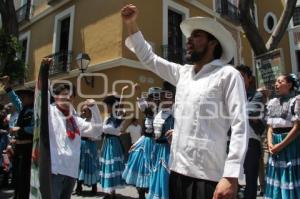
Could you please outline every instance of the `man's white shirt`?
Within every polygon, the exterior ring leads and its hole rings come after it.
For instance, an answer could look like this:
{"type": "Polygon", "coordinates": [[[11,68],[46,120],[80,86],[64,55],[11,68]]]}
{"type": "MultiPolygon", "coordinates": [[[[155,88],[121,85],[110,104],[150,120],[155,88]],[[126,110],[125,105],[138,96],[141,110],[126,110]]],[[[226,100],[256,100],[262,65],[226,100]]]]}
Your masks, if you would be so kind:
{"type": "Polygon", "coordinates": [[[80,156],[81,136],[97,139],[102,133],[102,119],[97,105],[90,107],[92,114],[92,119],[88,122],[83,119],[76,114],[75,110],[72,110],[72,114],[81,134],[79,135],[76,134],[74,139],[72,140],[67,136],[66,129],[66,121],[65,117],[59,109],[58,110],[55,104],[51,104],[49,108],[49,134],[50,142],[51,164],[51,168],[52,174],[59,174],[75,178],[78,178],[78,173],[80,156]]]}
{"type": "Polygon", "coordinates": [[[239,72],[229,65],[225,65],[219,60],[215,60],[207,64],[196,74],[193,65],[182,65],[170,62],[154,54],[150,45],[145,41],[140,31],[126,38],[126,46],[135,53],[141,62],[150,70],[158,75],[162,78],[176,86],[176,93],[174,111],[175,124],[171,148],[171,157],[172,161],[170,167],[171,170],[184,175],[200,179],[205,179],[214,181],[218,181],[223,177],[231,177],[238,178],[243,171],[243,163],[248,141],[248,127],[249,127],[246,110],[246,97],[244,85],[242,78],[239,72]],[[229,154],[226,154],[227,133],[230,127],[232,131],[230,143],[229,154]]]}

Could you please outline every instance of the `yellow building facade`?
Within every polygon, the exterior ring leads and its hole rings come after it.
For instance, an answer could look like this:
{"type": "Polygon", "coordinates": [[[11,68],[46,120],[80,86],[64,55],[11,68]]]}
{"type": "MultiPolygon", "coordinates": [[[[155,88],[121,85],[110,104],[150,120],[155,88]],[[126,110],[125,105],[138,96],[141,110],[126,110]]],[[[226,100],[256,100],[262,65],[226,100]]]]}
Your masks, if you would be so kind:
{"type": "MultiPolygon", "coordinates": [[[[255,70],[253,53],[240,25],[237,20],[237,6],[238,0],[130,0],[123,0],[105,1],[101,0],[23,0],[15,2],[20,24],[20,39],[24,48],[23,58],[29,66],[25,86],[33,86],[39,70],[40,62],[43,57],[49,56],[54,58],[54,66],[51,71],[51,79],[62,80],[68,80],[76,84],[78,82],[86,94],[109,92],[116,88],[119,92],[122,85],[128,84],[139,83],[144,91],[153,86],[160,86],[163,82],[158,76],[145,69],[133,54],[127,50],[124,44],[127,35],[127,31],[122,22],[119,12],[123,5],[130,3],[137,5],[140,11],[138,22],[139,26],[145,37],[150,43],[157,54],[170,60],[182,63],[186,38],[182,35],[178,26],[185,18],[196,16],[205,16],[214,18],[225,26],[232,34],[236,42],[236,52],[232,64],[237,65],[242,63],[250,66],[255,70]],[[94,78],[94,85],[88,85],[83,78],[79,78],[80,72],[76,63],[76,56],[82,52],[87,53],[91,59],[89,66],[86,72],[96,74],[94,78]]],[[[282,0],[257,0],[253,12],[258,28],[265,41],[267,40],[273,30],[271,26],[273,21],[275,26],[283,9],[282,0]]],[[[285,71],[297,73],[299,69],[298,58],[300,54],[300,47],[297,42],[300,41],[296,27],[292,23],[278,46],[282,49],[285,71]]],[[[85,96],[81,95],[77,99],[77,104],[85,97],[97,97],[89,95],[85,96]]],[[[129,100],[134,101],[135,97],[130,95],[129,100]]],[[[86,77],[88,83],[93,77],[86,77]]],[[[100,94],[99,101],[104,97],[100,94]]]]}

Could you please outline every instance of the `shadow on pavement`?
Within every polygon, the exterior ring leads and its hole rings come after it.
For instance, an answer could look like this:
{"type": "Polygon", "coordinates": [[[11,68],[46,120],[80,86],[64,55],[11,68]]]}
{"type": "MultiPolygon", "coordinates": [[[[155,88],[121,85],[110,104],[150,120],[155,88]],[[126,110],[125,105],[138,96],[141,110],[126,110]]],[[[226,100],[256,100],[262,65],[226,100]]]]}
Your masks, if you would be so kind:
{"type": "Polygon", "coordinates": [[[119,199],[138,199],[136,198],[127,196],[119,195],[121,194],[116,194],[116,198],[119,199]]]}
{"type": "MultiPolygon", "coordinates": [[[[74,193],[71,195],[80,197],[84,198],[85,197],[90,197],[97,198],[104,197],[105,195],[105,193],[101,192],[97,192],[97,194],[94,194],[90,191],[83,191],[79,194],[74,193]]],[[[119,199],[136,199],[138,198],[127,196],[125,196],[120,194],[116,194],[116,198],[119,199]]]]}

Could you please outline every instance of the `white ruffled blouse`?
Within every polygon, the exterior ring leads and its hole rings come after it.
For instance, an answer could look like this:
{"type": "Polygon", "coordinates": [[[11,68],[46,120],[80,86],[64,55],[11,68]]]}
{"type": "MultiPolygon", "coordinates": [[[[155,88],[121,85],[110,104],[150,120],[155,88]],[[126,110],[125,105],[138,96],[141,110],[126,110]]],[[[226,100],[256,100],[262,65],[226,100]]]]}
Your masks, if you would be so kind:
{"type": "Polygon", "coordinates": [[[280,98],[274,98],[269,101],[269,102],[267,106],[267,124],[271,126],[273,128],[284,128],[293,127],[293,123],[295,120],[299,120],[299,114],[294,112],[295,102],[295,98],[291,98],[288,100],[281,103],[280,102],[280,98]]]}

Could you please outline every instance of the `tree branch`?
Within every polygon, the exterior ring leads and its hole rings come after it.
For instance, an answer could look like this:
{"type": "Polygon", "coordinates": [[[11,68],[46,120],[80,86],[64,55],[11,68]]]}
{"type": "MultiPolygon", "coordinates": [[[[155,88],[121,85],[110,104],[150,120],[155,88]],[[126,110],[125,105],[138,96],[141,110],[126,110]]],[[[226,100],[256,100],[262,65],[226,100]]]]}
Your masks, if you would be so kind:
{"type": "MultiPolygon", "coordinates": [[[[0,14],[2,15],[6,13],[5,3],[4,0],[0,0],[0,14]]],[[[3,19],[2,20],[3,22],[3,19]]]]}
{"type": "Polygon", "coordinates": [[[266,42],[266,47],[268,51],[274,50],[278,45],[280,41],[285,33],[291,18],[292,17],[296,6],[297,0],[287,0],[283,11],[277,25],[276,25],[275,29],[269,39],[267,43],[266,42]]]}
{"type": "Polygon", "coordinates": [[[253,7],[253,0],[241,0],[239,1],[240,19],[241,25],[251,46],[253,50],[255,55],[258,55],[263,54],[267,52],[267,47],[266,49],[265,43],[262,37],[261,37],[256,25],[250,14],[250,7],[253,7]]]}
{"type": "Polygon", "coordinates": [[[0,11],[3,17],[2,21],[3,23],[3,28],[6,33],[13,36],[18,37],[19,29],[19,25],[17,20],[16,9],[15,11],[14,1],[12,0],[6,0],[5,2],[2,0],[1,0],[3,4],[4,2],[5,10],[3,13],[1,9],[0,11]]]}

